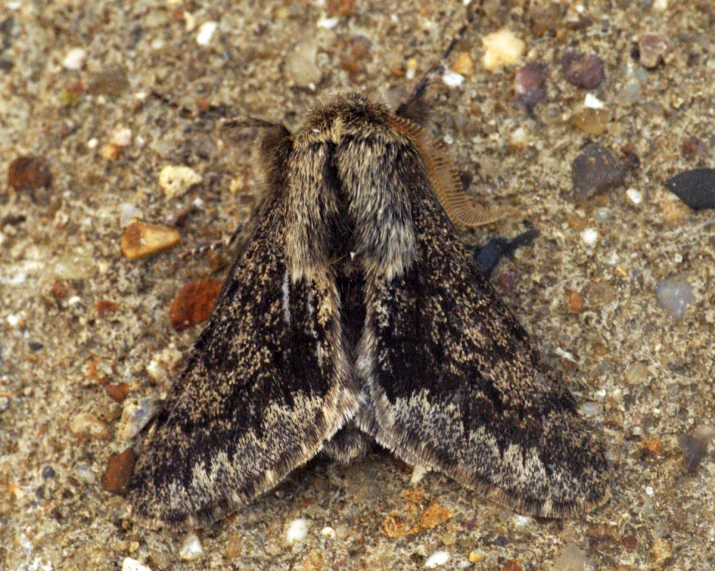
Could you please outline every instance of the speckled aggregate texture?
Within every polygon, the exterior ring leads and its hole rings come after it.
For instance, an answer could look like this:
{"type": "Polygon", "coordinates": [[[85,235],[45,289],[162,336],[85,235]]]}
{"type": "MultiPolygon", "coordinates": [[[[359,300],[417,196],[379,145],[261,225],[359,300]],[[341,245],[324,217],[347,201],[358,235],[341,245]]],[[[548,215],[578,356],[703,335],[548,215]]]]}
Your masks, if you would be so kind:
{"type": "MultiPolygon", "coordinates": [[[[578,547],[594,568],[623,571],[641,569],[705,570],[715,567],[715,458],[709,452],[692,475],[687,475],[677,437],[712,423],[715,331],[715,228],[712,210],[691,211],[660,184],[681,170],[715,166],[715,54],[713,44],[715,8],[709,0],[567,3],[554,22],[554,31],[537,38],[530,22],[533,8],[521,2],[492,2],[455,51],[468,53],[475,64],[459,86],[435,85],[433,117],[427,128],[446,143],[458,169],[474,176],[470,194],[486,203],[509,202],[542,234],[497,270],[492,283],[602,432],[614,473],[613,496],[607,505],[583,517],[560,520],[526,520],[433,472],[421,480],[427,503],[437,500],[453,517],[411,535],[389,537],[382,523],[404,508],[411,470],[379,450],[357,464],[342,466],[317,459],[236,515],[198,533],[203,551],[181,550],[184,535],[152,532],[128,520],[127,500],[104,491],[100,479],[110,456],[135,442],[120,439],[122,408],[150,395],[165,395],[179,371],[178,352],[190,348],[201,327],[175,332],[169,323],[169,303],[186,279],[223,276],[214,255],[194,260],[180,257],[196,244],[220,240],[247,219],[261,186],[250,140],[220,141],[216,122],[196,120],[148,94],[154,90],[192,110],[220,103],[240,113],[282,122],[296,132],[311,105],[334,90],[351,89],[384,99],[392,108],[405,99],[416,80],[435,61],[465,17],[461,1],[255,3],[17,1],[0,4],[0,513],[0,569],[119,569],[129,556],[152,569],[422,569],[435,552],[448,552],[444,569],[549,569],[578,547]],[[568,121],[582,107],[586,92],[568,83],[561,72],[561,56],[571,48],[604,61],[605,79],[592,93],[610,113],[605,133],[588,135],[568,121]],[[593,142],[605,147],[627,167],[635,153],[641,166],[628,169],[624,185],[573,204],[571,162],[593,142]],[[130,262],[121,255],[122,218],[130,204],[147,222],[178,227],[181,245],[150,258],[130,262]],[[481,68],[481,35],[507,26],[527,44],[522,63],[487,73],[481,68]],[[4,179],[13,158],[33,155],[48,159],[54,181],[49,189],[11,192],[4,179]],[[533,60],[547,64],[546,96],[530,116],[517,105],[513,84],[516,68],[533,60]],[[691,285],[695,300],[677,320],[657,306],[655,287],[670,276],[681,276],[691,285]],[[166,199],[157,178],[168,164],[185,164],[201,174],[203,182],[179,197],[166,199]],[[638,34],[655,31],[668,37],[671,48],[659,66],[647,71],[637,60],[638,34]],[[116,403],[105,391],[107,383],[128,383],[130,390],[125,403],[116,403]],[[307,520],[307,533],[287,542],[286,531],[295,520],[307,520]],[[117,311],[99,315],[103,299],[119,304],[117,311]]],[[[523,218],[513,217],[486,228],[462,232],[467,244],[483,243],[494,232],[511,237],[524,229],[523,218]]]]}

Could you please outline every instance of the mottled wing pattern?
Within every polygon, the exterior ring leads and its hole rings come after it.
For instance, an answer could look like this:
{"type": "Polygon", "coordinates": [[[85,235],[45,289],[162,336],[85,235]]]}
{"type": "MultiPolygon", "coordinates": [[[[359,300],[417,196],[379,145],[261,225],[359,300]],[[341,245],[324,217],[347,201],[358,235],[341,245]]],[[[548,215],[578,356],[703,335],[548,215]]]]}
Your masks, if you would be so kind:
{"type": "Polygon", "coordinates": [[[608,500],[609,492],[605,454],[592,429],[577,414],[575,401],[561,380],[545,363],[518,322],[473,264],[444,212],[425,183],[416,182],[411,194],[411,214],[418,252],[412,266],[395,278],[374,271],[366,278],[366,323],[358,354],[358,374],[364,387],[363,407],[358,415],[358,425],[407,462],[439,470],[494,500],[524,512],[545,516],[562,516],[585,511],[608,500]]]}
{"type": "Polygon", "coordinates": [[[210,321],[197,342],[180,379],[175,384],[150,433],[130,485],[130,498],[139,523],[155,528],[163,524],[175,530],[206,525],[239,508],[283,479],[291,470],[314,456],[356,410],[356,398],[342,344],[336,287],[328,278],[316,276],[293,283],[287,270],[284,253],[285,197],[279,192],[271,198],[244,253],[231,270],[210,321]]]}

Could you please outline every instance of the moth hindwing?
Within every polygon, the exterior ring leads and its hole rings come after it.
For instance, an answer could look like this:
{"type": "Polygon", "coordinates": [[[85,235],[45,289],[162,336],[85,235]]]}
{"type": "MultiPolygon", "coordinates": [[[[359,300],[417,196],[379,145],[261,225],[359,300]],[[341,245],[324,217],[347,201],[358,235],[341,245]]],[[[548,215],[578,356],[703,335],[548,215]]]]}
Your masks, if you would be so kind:
{"type": "Polygon", "coordinates": [[[322,450],[343,462],[365,453],[368,437],[410,464],[441,471],[466,486],[522,512],[544,516],[567,516],[598,506],[610,497],[605,452],[594,432],[577,413],[576,402],[559,376],[547,365],[523,329],[475,265],[457,235],[452,222],[480,223],[494,218],[466,203],[459,181],[444,148],[410,120],[419,115],[423,84],[396,113],[355,93],[340,94],[310,114],[303,129],[294,136],[284,127],[249,118],[238,121],[265,129],[262,150],[267,189],[250,238],[231,268],[213,313],[149,433],[128,489],[135,516],[144,526],[182,529],[206,525],[240,508],[322,450]]]}

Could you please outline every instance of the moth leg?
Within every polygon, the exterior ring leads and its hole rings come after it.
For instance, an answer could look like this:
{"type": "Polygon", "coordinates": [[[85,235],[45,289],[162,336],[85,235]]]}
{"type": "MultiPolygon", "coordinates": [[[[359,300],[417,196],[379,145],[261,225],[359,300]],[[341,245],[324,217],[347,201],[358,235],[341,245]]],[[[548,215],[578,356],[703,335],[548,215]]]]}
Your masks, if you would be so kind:
{"type": "Polygon", "coordinates": [[[345,464],[360,460],[368,454],[372,445],[372,439],[367,435],[358,429],[354,422],[349,422],[328,441],[323,448],[323,452],[329,456],[332,460],[345,464]]]}

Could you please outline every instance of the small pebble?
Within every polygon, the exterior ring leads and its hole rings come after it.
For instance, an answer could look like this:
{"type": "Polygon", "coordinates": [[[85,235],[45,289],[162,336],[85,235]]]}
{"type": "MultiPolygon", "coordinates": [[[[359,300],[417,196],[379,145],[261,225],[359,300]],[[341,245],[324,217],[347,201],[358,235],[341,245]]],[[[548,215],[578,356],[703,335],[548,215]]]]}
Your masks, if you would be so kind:
{"type": "Polygon", "coordinates": [[[531,21],[531,29],[534,36],[541,37],[547,33],[555,29],[561,19],[563,9],[559,3],[554,3],[550,2],[542,4],[535,4],[532,10],[531,21]]]}
{"type": "Polygon", "coordinates": [[[582,294],[578,292],[574,291],[570,291],[568,298],[568,304],[570,312],[579,312],[583,310],[584,304],[584,298],[582,294]]]}
{"type": "Polygon", "coordinates": [[[298,44],[290,53],[286,59],[286,69],[297,85],[307,87],[314,86],[318,84],[322,78],[322,73],[316,62],[317,50],[317,44],[313,38],[298,44]]]}
{"type": "Polygon", "coordinates": [[[626,370],[624,377],[626,384],[630,385],[643,383],[648,376],[648,368],[645,363],[637,361],[631,364],[626,370]]]}
{"type": "Polygon", "coordinates": [[[585,416],[590,417],[594,417],[599,415],[603,413],[603,407],[601,404],[593,402],[586,402],[581,405],[581,411],[585,416]]]}
{"type": "Polygon", "coordinates": [[[659,538],[654,540],[651,552],[657,564],[661,564],[665,562],[672,557],[672,545],[668,541],[659,538]]]}
{"type": "Polygon", "coordinates": [[[582,131],[594,135],[600,135],[606,132],[610,116],[609,110],[604,109],[592,108],[586,107],[575,112],[571,115],[570,122],[582,131]]]}
{"type": "Polygon", "coordinates": [[[656,67],[663,61],[664,57],[670,49],[671,45],[667,37],[658,33],[644,33],[639,35],[638,40],[638,44],[640,56],[639,60],[642,65],[647,68],[652,69],[656,67]]]}
{"type": "Polygon", "coordinates": [[[330,539],[334,539],[337,537],[336,532],[332,527],[324,527],[321,531],[321,535],[325,537],[330,539]]]}
{"type": "Polygon", "coordinates": [[[603,62],[598,56],[592,55],[585,55],[575,51],[570,50],[563,55],[561,61],[562,71],[567,81],[577,87],[584,89],[594,89],[600,85],[605,78],[603,62]]]}
{"type": "Polygon", "coordinates": [[[522,125],[512,132],[509,137],[509,146],[513,149],[517,149],[515,150],[526,148],[529,144],[529,135],[526,129],[522,125]]]}
{"type": "Polygon", "coordinates": [[[325,17],[319,19],[316,25],[318,28],[331,29],[336,27],[340,21],[340,19],[336,17],[325,17]]]}
{"type": "Polygon", "coordinates": [[[542,63],[530,63],[518,70],[515,75],[514,86],[518,98],[517,105],[524,109],[530,115],[532,114],[537,104],[546,98],[547,65],[542,63]]]}
{"type": "Polygon", "coordinates": [[[91,485],[95,483],[96,477],[91,468],[88,464],[84,463],[80,463],[74,467],[74,471],[78,478],[85,483],[91,485]]]}
{"type": "Polygon", "coordinates": [[[689,435],[683,434],[678,436],[678,442],[684,459],[686,470],[690,475],[695,474],[702,460],[706,457],[708,448],[709,439],[698,438],[694,435],[689,435]]]}
{"type": "Polygon", "coordinates": [[[121,383],[117,384],[108,384],[105,386],[105,390],[110,398],[116,402],[120,403],[124,401],[128,395],[129,389],[129,385],[126,383],[121,383]]]}
{"type": "Polygon", "coordinates": [[[452,68],[453,71],[460,75],[465,76],[471,76],[474,72],[474,63],[469,53],[470,52],[462,51],[459,55],[455,63],[452,68]]]}
{"type": "Polygon", "coordinates": [[[285,534],[287,545],[293,545],[302,542],[307,536],[308,530],[310,525],[310,521],[306,519],[296,519],[288,524],[285,534]]]}
{"type": "Polygon", "coordinates": [[[143,212],[132,204],[128,203],[122,203],[119,208],[120,226],[123,228],[127,226],[136,220],[143,218],[143,212]]]}
{"type": "Polygon", "coordinates": [[[80,280],[88,278],[95,274],[97,267],[95,261],[84,254],[67,253],[56,259],[50,268],[51,273],[57,278],[67,280],[80,280]]]}
{"type": "Polygon", "coordinates": [[[456,87],[461,85],[464,81],[464,76],[451,70],[446,70],[443,74],[442,79],[446,86],[452,87],[456,87]]]}
{"type": "Polygon", "coordinates": [[[136,436],[149,422],[158,412],[158,399],[156,395],[144,398],[136,402],[125,402],[117,434],[118,438],[125,440],[130,440],[136,436]]]}
{"type": "Polygon", "coordinates": [[[128,486],[133,470],[136,457],[134,450],[131,447],[118,454],[111,454],[108,461],[106,470],[102,479],[102,485],[105,490],[118,495],[122,495],[126,494],[128,486]]]}
{"type": "Polygon", "coordinates": [[[704,209],[715,208],[715,169],[711,168],[699,168],[680,173],[664,183],[664,186],[677,195],[682,201],[695,210],[704,209]]]}
{"type": "Polygon", "coordinates": [[[695,299],[692,287],[684,276],[672,276],[657,285],[656,290],[656,299],[658,304],[667,314],[676,319],[681,319],[690,305],[695,301],[695,299]]]}
{"type": "Polygon", "coordinates": [[[101,148],[99,153],[102,158],[108,161],[115,161],[119,156],[121,150],[119,146],[111,143],[108,143],[101,148]]]}
{"type": "Polygon", "coordinates": [[[599,192],[618,187],[624,183],[625,172],[613,156],[610,151],[598,145],[591,145],[582,153],[575,158],[572,164],[573,193],[572,198],[574,202],[579,203],[599,192]]]}
{"type": "Polygon", "coordinates": [[[171,344],[169,346],[155,354],[146,368],[146,372],[156,381],[160,381],[166,377],[169,371],[171,371],[182,357],[182,353],[176,349],[175,345],[171,344]]]}
{"type": "Polygon", "coordinates": [[[82,68],[85,62],[86,58],[86,51],[81,48],[71,48],[67,53],[65,57],[62,62],[62,66],[67,69],[74,70],[78,70],[82,68]]]}
{"type": "Polygon", "coordinates": [[[150,224],[139,222],[134,222],[127,227],[121,240],[121,249],[124,256],[130,260],[138,260],[161,252],[174,246],[180,242],[180,233],[176,229],[165,226],[150,224]]]}
{"type": "Polygon", "coordinates": [[[93,95],[101,95],[113,97],[117,97],[129,89],[130,85],[126,70],[120,66],[112,66],[91,75],[88,92],[93,95]]]}
{"type": "Polygon", "coordinates": [[[698,157],[703,159],[708,157],[708,148],[697,136],[689,136],[683,143],[681,147],[681,155],[685,158],[689,159],[698,157]]]}
{"type": "Polygon", "coordinates": [[[95,310],[98,316],[102,318],[107,316],[115,312],[120,307],[117,303],[110,300],[102,299],[96,301],[95,310]]]}
{"type": "Polygon", "coordinates": [[[15,191],[29,191],[44,187],[47,188],[52,185],[52,175],[48,161],[44,157],[34,156],[20,156],[11,161],[8,168],[8,174],[7,178],[8,186],[12,187],[15,191]]]}
{"type": "Polygon", "coordinates": [[[630,201],[635,205],[637,205],[641,203],[643,199],[641,192],[634,188],[630,188],[625,192],[630,201]]]}
{"type": "Polygon", "coordinates": [[[327,0],[327,7],[326,5],[327,13],[331,16],[347,16],[351,14],[355,8],[356,0],[327,0]]]}
{"type": "Polygon", "coordinates": [[[553,571],[585,571],[590,563],[585,554],[578,547],[573,544],[569,543],[562,549],[553,562],[553,571]]]}
{"type": "Polygon", "coordinates": [[[125,557],[122,563],[121,571],[152,571],[150,567],[142,564],[138,561],[134,559],[129,557],[125,557]]]}
{"type": "Polygon", "coordinates": [[[50,466],[46,466],[42,471],[42,475],[43,479],[50,479],[55,477],[56,473],[54,469],[50,466]]]}
{"type": "Polygon", "coordinates": [[[504,66],[510,65],[518,62],[521,58],[527,45],[510,30],[505,28],[487,35],[482,38],[482,43],[485,51],[482,62],[485,69],[492,71],[504,66]]]}
{"type": "Polygon", "coordinates": [[[187,534],[180,545],[178,554],[179,554],[180,559],[187,561],[196,561],[202,558],[204,554],[201,543],[196,533],[192,531],[187,534]]]}
{"type": "Polygon", "coordinates": [[[604,103],[591,93],[587,93],[584,99],[584,107],[591,109],[602,109],[605,107],[604,103]]]}
{"type": "Polygon", "coordinates": [[[131,145],[132,136],[130,128],[118,128],[110,133],[109,141],[110,143],[119,147],[125,147],[131,145]]]}
{"type": "Polygon", "coordinates": [[[203,179],[201,175],[189,167],[184,165],[167,165],[160,172],[158,181],[165,194],[166,198],[171,199],[181,196],[192,187],[201,183],[203,179]]]}
{"type": "Polygon", "coordinates": [[[171,303],[169,311],[170,321],[175,331],[180,331],[208,319],[213,310],[216,298],[221,290],[222,282],[218,280],[204,279],[200,280],[190,280],[186,281],[171,303]]]}
{"type": "Polygon", "coordinates": [[[598,233],[596,229],[590,228],[586,228],[581,234],[581,238],[584,243],[588,246],[593,246],[596,242],[598,238],[598,233]]]}
{"type": "Polygon", "coordinates": [[[450,554],[445,551],[437,551],[429,556],[425,562],[425,568],[436,568],[446,564],[450,558],[450,554]]]}
{"type": "Polygon", "coordinates": [[[197,44],[201,46],[207,46],[209,45],[214,34],[218,28],[218,23],[214,21],[208,21],[201,24],[199,28],[197,33],[196,40],[197,44]]]}
{"type": "Polygon", "coordinates": [[[72,418],[70,422],[70,431],[77,436],[102,440],[110,438],[110,432],[107,424],[103,421],[88,413],[79,413],[72,418]]]}

